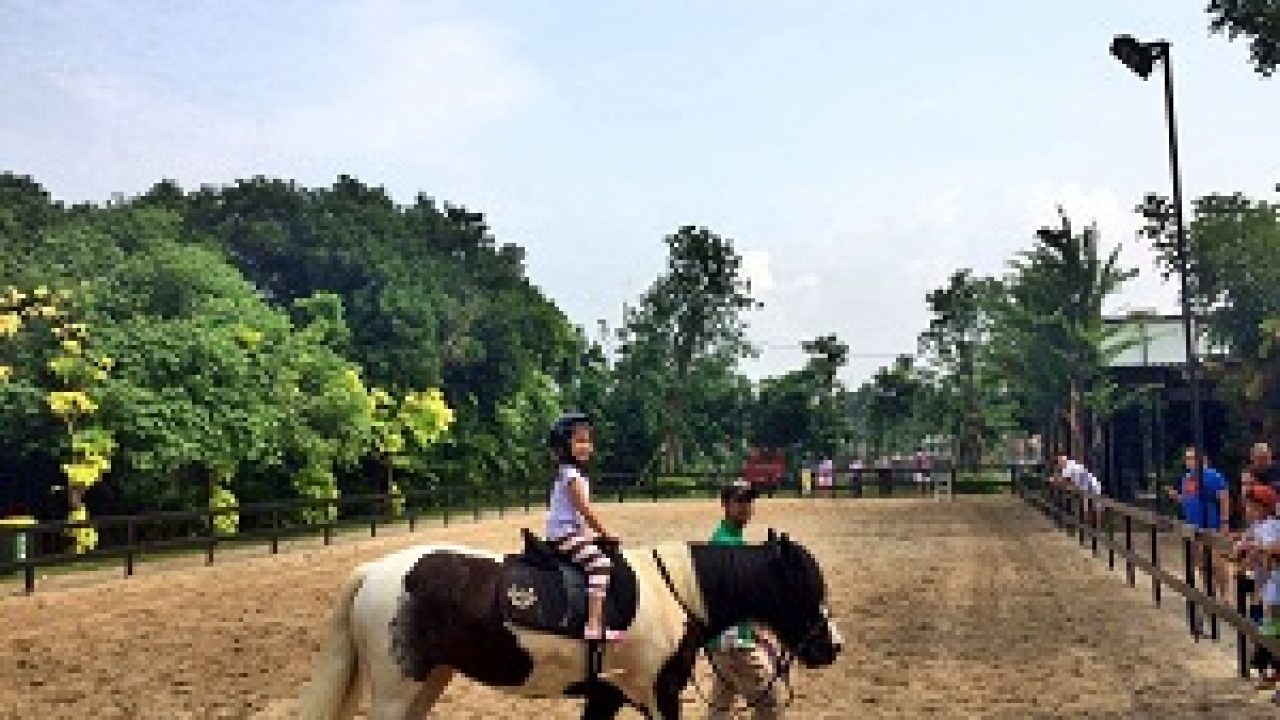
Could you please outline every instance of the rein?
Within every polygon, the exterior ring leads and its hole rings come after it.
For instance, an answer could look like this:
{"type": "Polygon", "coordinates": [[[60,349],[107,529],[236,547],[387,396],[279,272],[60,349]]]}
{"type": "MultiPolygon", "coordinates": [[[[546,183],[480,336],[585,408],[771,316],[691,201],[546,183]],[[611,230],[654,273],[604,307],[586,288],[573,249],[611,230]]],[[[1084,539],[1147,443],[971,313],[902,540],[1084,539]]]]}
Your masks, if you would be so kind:
{"type": "MultiPolygon", "coordinates": [[[[787,691],[787,700],[776,708],[787,709],[794,702],[795,694],[790,681],[790,670],[797,656],[797,651],[812,641],[822,628],[818,622],[814,625],[794,650],[784,649],[780,656],[771,642],[761,642],[769,655],[774,668],[773,676],[747,702],[748,709],[757,709],[780,679],[787,691]]],[[[670,593],[685,614],[688,622],[700,630],[700,634],[710,636],[710,629],[708,624],[699,618],[678,594],[669,571],[657,550],[653,547],[652,555],[656,565],[670,593]]],[[[705,656],[710,667],[722,684],[732,687],[733,683],[729,682],[715,662],[705,644],[698,649],[705,656]]],[[[696,678],[691,677],[691,681],[699,698],[708,705],[712,704],[698,684],[696,678]]]]}

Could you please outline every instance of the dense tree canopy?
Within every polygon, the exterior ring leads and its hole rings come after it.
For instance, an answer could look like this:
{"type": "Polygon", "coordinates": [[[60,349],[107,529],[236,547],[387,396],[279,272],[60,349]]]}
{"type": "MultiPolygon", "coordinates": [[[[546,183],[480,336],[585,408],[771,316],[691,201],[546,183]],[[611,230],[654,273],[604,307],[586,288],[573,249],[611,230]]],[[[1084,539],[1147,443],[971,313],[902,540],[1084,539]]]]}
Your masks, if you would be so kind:
{"type": "Polygon", "coordinates": [[[1250,61],[1258,73],[1268,77],[1280,66],[1280,0],[1211,0],[1206,10],[1211,16],[1210,29],[1216,33],[1225,33],[1229,39],[1246,38],[1250,41],[1250,61]]]}

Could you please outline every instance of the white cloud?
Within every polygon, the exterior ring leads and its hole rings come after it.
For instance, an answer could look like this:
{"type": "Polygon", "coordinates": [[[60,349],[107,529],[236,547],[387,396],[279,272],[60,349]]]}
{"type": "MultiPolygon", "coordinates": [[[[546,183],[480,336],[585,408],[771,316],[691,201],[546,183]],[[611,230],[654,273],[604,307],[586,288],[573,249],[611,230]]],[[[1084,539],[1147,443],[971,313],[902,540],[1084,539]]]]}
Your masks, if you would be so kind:
{"type": "Polygon", "coordinates": [[[928,194],[918,203],[915,209],[915,215],[919,222],[927,228],[934,229],[952,228],[960,221],[962,212],[962,198],[961,193],[958,189],[950,188],[928,194]]]}
{"type": "Polygon", "coordinates": [[[742,252],[742,272],[750,282],[753,293],[760,294],[767,293],[776,288],[772,268],[772,260],[768,250],[749,250],[742,252]]]}
{"type": "Polygon", "coordinates": [[[309,35],[306,50],[319,53],[313,82],[301,83],[284,74],[278,80],[278,90],[265,96],[232,94],[201,98],[199,86],[187,85],[175,77],[108,67],[45,65],[28,74],[20,86],[11,78],[5,94],[37,98],[24,113],[7,116],[0,108],[0,156],[49,185],[62,198],[99,200],[114,191],[137,192],[165,176],[187,184],[227,181],[256,173],[292,177],[305,182],[325,182],[341,171],[384,182],[391,166],[413,175],[463,166],[481,152],[494,130],[541,96],[539,76],[515,54],[501,29],[457,15],[426,17],[414,5],[358,4],[344,11],[323,46],[309,35]]]}
{"type": "Polygon", "coordinates": [[[816,289],[821,283],[819,275],[812,273],[805,273],[798,276],[791,285],[797,289],[806,290],[816,289]]]}
{"type": "Polygon", "coordinates": [[[381,156],[394,153],[399,159],[431,161],[456,153],[489,127],[509,118],[540,94],[540,84],[534,72],[509,53],[498,30],[467,19],[425,21],[414,17],[411,8],[389,3],[357,4],[346,46],[335,49],[348,60],[338,81],[296,105],[275,121],[274,134],[298,152],[344,148],[345,153],[381,156]]]}

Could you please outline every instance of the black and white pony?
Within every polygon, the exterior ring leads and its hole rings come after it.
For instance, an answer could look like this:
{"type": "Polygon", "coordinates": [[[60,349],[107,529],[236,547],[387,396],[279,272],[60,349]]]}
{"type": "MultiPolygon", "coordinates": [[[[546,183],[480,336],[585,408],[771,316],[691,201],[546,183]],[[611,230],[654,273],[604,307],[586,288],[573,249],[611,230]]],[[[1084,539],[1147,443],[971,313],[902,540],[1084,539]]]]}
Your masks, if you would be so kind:
{"type": "Polygon", "coordinates": [[[618,593],[629,606],[611,616],[624,618],[627,638],[606,644],[597,674],[589,673],[587,643],[570,635],[531,629],[510,621],[511,606],[528,607],[535,599],[535,589],[506,584],[512,558],[465,546],[429,545],[409,548],[357,567],[340,590],[311,679],[298,703],[299,720],[345,720],[355,714],[365,685],[370,688],[369,720],[414,720],[425,717],[456,673],[522,697],[585,697],[584,719],[611,719],[626,704],[652,719],[677,720],[680,715],[680,694],[689,681],[699,648],[731,625],[747,620],[768,626],[789,656],[810,669],[833,664],[843,643],[826,607],[826,584],[814,557],[798,543],[770,531],[767,543],[735,546],[674,542],[647,548],[629,548],[614,557],[631,578],[629,600],[625,582],[618,593]]]}

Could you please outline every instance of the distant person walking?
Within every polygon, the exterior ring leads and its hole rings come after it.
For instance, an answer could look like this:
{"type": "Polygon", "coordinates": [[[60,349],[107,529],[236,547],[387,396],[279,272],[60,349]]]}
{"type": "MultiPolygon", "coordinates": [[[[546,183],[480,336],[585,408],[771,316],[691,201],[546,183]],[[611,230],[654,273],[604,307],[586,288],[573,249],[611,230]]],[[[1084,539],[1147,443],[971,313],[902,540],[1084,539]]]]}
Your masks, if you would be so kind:
{"type": "Polygon", "coordinates": [[[920,494],[925,494],[927,485],[932,481],[931,473],[931,464],[929,456],[924,452],[923,448],[917,448],[914,456],[915,474],[915,478],[920,494]]]}
{"type": "Polygon", "coordinates": [[[817,483],[819,494],[823,494],[830,498],[834,496],[834,461],[828,456],[824,456],[817,466],[817,483]]]}

